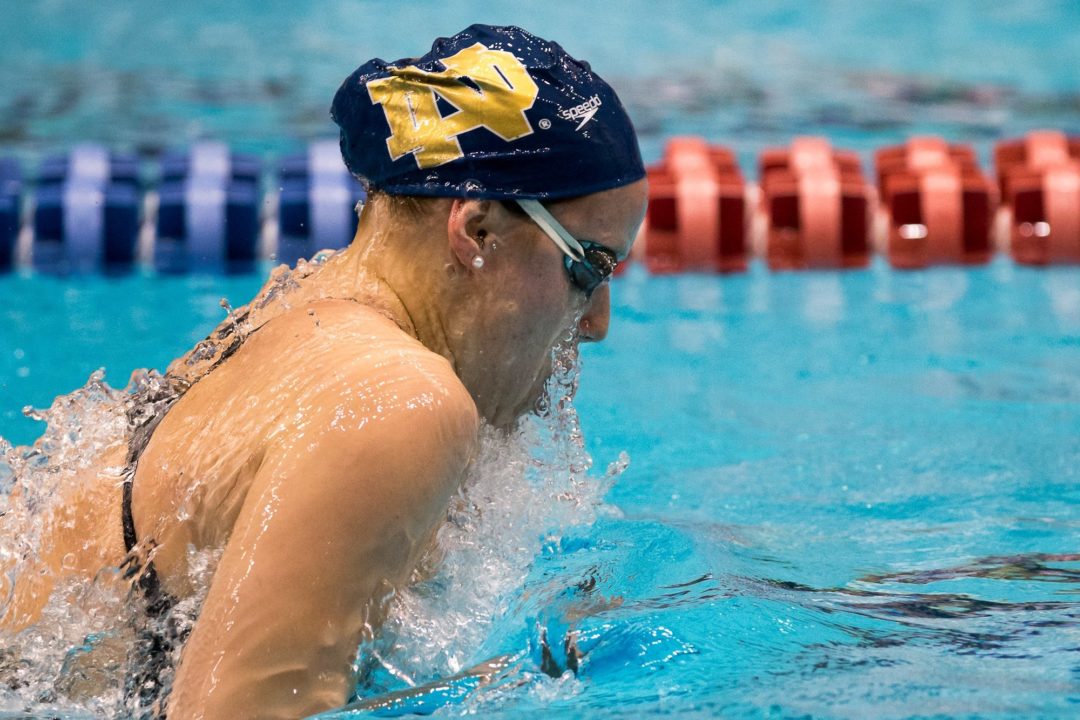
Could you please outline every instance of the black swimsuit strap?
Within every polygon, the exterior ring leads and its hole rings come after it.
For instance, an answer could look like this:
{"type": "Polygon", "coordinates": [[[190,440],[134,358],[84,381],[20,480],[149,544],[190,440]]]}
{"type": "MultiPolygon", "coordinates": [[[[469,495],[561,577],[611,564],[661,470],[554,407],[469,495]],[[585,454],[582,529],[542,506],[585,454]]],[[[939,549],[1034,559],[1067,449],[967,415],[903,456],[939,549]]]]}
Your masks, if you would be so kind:
{"type": "Polygon", "coordinates": [[[126,552],[130,553],[136,545],[137,540],[131,506],[132,500],[133,478],[129,476],[124,480],[122,490],[122,525],[125,548],[126,552]]]}
{"type": "MultiPolygon", "coordinates": [[[[122,490],[122,527],[125,549],[128,554],[127,564],[129,576],[138,575],[137,583],[148,603],[148,613],[154,616],[165,614],[176,601],[161,590],[159,577],[152,562],[140,563],[133,552],[139,541],[135,526],[132,509],[133,483],[140,458],[156,428],[171,408],[193,385],[180,381],[181,389],[159,390],[142,402],[163,402],[163,407],[153,416],[131,424],[138,425],[133,432],[129,448],[122,490]]],[[[239,350],[246,338],[234,337],[208,369],[207,374],[218,367],[239,350]]],[[[225,333],[219,332],[216,337],[224,340],[225,333]]]]}
{"type": "MultiPolygon", "coordinates": [[[[239,349],[245,338],[233,337],[220,355],[200,378],[190,381],[166,374],[164,386],[150,391],[129,409],[129,423],[134,429],[130,440],[122,489],[122,530],[127,557],[122,564],[127,578],[134,578],[145,604],[146,619],[154,620],[138,631],[135,654],[140,660],[125,682],[126,702],[135,703],[141,708],[135,717],[165,720],[167,699],[162,694],[166,690],[163,681],[177,648],[183,645],[191,629],[173,624],[169,614],[177,600],[162,589],[160,579],[152,561],[143,559],[143,553],[136,551],[138,540],[132,509],[133,483],[140,458],[157,426],[172,407],[194,383],[219,366],[239,349]],[[148,403],[160,403],[154,414],[148,417],[139,412],[148,403]]],[[[228,331],[218,331],[215,338],[223,341],[228,331]]],[[[152,538],[146,542],[153,544],[152,538]]]]}
{"type": "Polygon", "coordinates": [[[159,577],[152,561],[141,563],[133,552],[137,542],[131,508],[132,482],[130,477],[123,482],[122,518],[124,540],[128,557],[124,564],[128,566],[127,577],[138,576],[135,582],[146,602],[147,615],[158,617],[165,614],[175,603],[175,599],[162,590],[159,577]]]}

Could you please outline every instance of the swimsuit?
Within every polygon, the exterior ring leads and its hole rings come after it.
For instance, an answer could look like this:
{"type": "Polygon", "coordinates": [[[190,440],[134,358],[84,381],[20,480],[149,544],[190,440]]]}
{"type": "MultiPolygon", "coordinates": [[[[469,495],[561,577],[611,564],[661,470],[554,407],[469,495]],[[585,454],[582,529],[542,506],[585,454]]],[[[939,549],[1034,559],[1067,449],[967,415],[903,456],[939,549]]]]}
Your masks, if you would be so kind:
{"type": "Polygon", "coordinates": [[[186,388],[173,389],[166,375],[163,389],[155,387],[137,395],[128,411],[129,424],[134,428],[129,447],[122,491],[122,529],[127,556],[121,565],[125,578],[135,578],[134,583],[144,602],[144,616],[136,621],[136,641],[129,657],[129,668],[124,686],[125,705],[134,710],[138,718],[165,718],[163,705],[167,682],[166,677],[171,669],[173,652],[183,643],[188,633],[168,617],[177,600],[162,589],[158,575],[152,561],[145,559],[145,553],[136,551],[137,539],[131,507],[133,482],[139,459],[149,442],[151,435],[172,405],[182,396],[186,388]],[[144,411],[149,407],[155,411],[147,417],[144,411]],[[155,705],[160,699],[162,707],[156,710],[155,705]]]}
{"type": "Polygon", "coordinates": [[[174,404],[197,382],[234,355],[248,338],[260,329],[261,325],[245,334],[237,331],[249,317],[249,310],[243,308],[216,329],[208,338],[197,345],[182,363],[191,368],[210,360],[209,366],[187,378],[169,371],[163,376],[153,377],[133,395],[128,410],[128,424],[132,431],[123,477],[122,498],[122,529],[127,556],[121,564],[126,578],[132,578],[145,603],[145,613],[136,629],[137,637],[125,686],[125,704],[135,709],[137,718],[165,718],[164,703],[171,684],[172,656],[184,644],[191,629],[190,619],[171,615],[177,600],[162,589],[160,579],[152,562],[145,557],[154,545],[153,539],[143,539],[145,547],[140,549],[131,506],[134,480],[140,458],[157,427],[174,404]]]}
{"type": "MultiPolygon", "coordinates": [[[[123,477],[121,518],[126,557],[121,564],[125,578],[134,578],[134,584],[143,598],[145,614],[136,624],[136,642],[129,660],[129,671],[125,681],[125,704],[134,710],[137,718],[165,718],[164,704],[171,682],[172,659],[177,649],[182,646],[190,632],[190,624],[183,618],[172,617],[170,613],[178,601],[162,589],[160,580],[152,561],[145,557],[154,544],[152,538],[146,542],[151,548],[138,548],[138,540],[132,510],[133,483],[139,460],[157,427],[171,408],[191,386],[234,354],[243,343],[245,336],[236,333],[204,373],[192,381],[170,374],[155,378],[135,393],[128,408],[128,423],[132,431],[123,477]]],[[[190,355],[198,357],[200,348],[208,348],[215,351],[237,325],[234,321],[218,329],[190,355]]]]}
{"type": "MultiPolygon", "coordinates": [[[[128,577],[138,576],[137,584],[150,605],[149,613],[156,614],[166,612],[172,603],[164,604],[168,596],[161,591],[158,577],[151,561],[144,564],[132,553],[138,542],[131,506],[134,479],[140,458],[157,427],[171,408],[197,381],[217,368],[235,353],[256,330],[247,335],[236,333],[204,372],[196,378],[189,380],[170,373],[153,380],[138,390],[132,399],[127,413],[128,423],[132,433],[124,471],[122,503],[122,528],[127,558],[123,563],[128,577]]],[[[198,345],[188,357],[198,358],[204,349],[210,350],[211,356],[248,315],[246,311],[229,323],[224,323],[209,338],[198,345]]]]}

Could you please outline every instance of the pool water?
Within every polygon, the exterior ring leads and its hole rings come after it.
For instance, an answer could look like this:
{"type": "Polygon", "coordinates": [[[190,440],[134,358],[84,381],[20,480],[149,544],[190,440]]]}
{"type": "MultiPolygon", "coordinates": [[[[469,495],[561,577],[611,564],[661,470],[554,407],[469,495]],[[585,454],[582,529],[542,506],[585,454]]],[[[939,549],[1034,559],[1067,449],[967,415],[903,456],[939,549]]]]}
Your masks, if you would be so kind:
{"type": "MultiPolygon", "coordinates": [[[[746,275],[651,277],[636,270],[615,281],[612,331],[606,342],[585,348],[576,406],[593,464],[585,500],[604,499],[569,526],[528,525],[517,552],[524,571],[497,576],[503,584],[475,594],[479,612],[491,612],[480,634],[441,629],[431,609],[413,609],[429,626],[390,642],[357,691],[368,706],[351,716],[480,712],[487,716],[633,717],[656,714],[720,715],[726,717],[1074,717],[1080,699],[1080,268],[1029,270],[1001,261],[985,268],[899,273],[881,266],[847,273],[770,274],[758,266],[746,275]],[[572,631],[583,657],[578,671],[554,680],[543,672],[543,634],[559,669],[567,667],[563,639],[572,631]],[[458,671],[505,655],[510,665],[484,686],[458,671]],[[431,645],[439,647],[438,661],[417,664],[431,645]]],[[[106,378],[121,386],[134,365],[162,364],[222,318],[221,296],[237,305],[256,289],[257,278],[87,279],[65,283],[8,276],[0,281],[0,294],[17,299],[2,309],[4,408],[47,403],[49,395],[80,384],[97,363],[115,361],[106,378]]],[[[456,578],[471,572],[473,586],[442,590],[462,612],[488,569],[471,549],[449,559],[456,578]]],[[[502,523],[470,530],[495,537],[521,519],[521,496],[492,504],[502,523]]],[[[34,436],[30,420],[4,415],[0,435],[19,440],[34,436]]]]}
{"type": "Polygon", "coordinates": [[[226,5],[210,0],[192,0],[164,11],[151,3],[108,7],[71,0],[8,4],[0,30],[0,66],[6,73],[0,92],[0,151],[15,153],[31,164],[44,153],[59,151],[80,140],[152,155],[205,138],[227,141],[237,151],[272,154],[299,150],[308,140],[337,135],[328,115],[329,101],[348,72],[371,56],[389,59],[422,55],[433,37],[455,33],[471,23],[516,24],[560,42],[573,56],[586,58],[618,91],[639,130],[645,159],[655,161],[670,135],[696,133],[733,146],[747,172],[763,147],[788,144],[794,134],[825,134],[838,145],[864,151],[926,132],[973,144],[985,154],[993,140],[1045,127],[1080,133],[1080,32],[1080,5],[1069,0],[864,2],[860,0],[741,2],[624,0],[617,4],[504,0],[495,5],[467,0],[385,3],[356,0],[327,0],[314,5],[283,0],[240,0],[226,5]]]}
{"type": "Polygon", "coordinates": [[[1041,273],[1002,264],[975,271],[944,270],[908,275],[879,270],[857,273],[645,280],[624,290],[619,303],[621,326],[587,366],[580,405],[600,457],[609,448],[627,448],[633,461],[607,498],[625,512],[626,521],[590,532],[593,544],[615,543],[606,592],[636,598],[641,625],[665,628],[699,653],[670,660],[648,656],[664,670],[643,672],[637,696],[653,706],[713,710],[725,716],[935,716],[1031,717],[1075,714],[1080,697],[1078,609],[1080,500],[1080,273],[1074,270],[1041,273]],[[641,572],[653,582],[626,582],[641,572]],[[696,585],[660,591],[704,577],[696,585]]]}
{"type": "MultiPolygon", "coordinates": [[[[468,492],[482,512],[454,513],[440,537],[448,552],[439,575],[401,597],[382,638],[364,652],[354,704],[336,718],[431,713],[493,717],[583,717],[1074,718],[1080,711],[1080,268],[1023,269],[1001,259],[986,267],[898,273],[878,263],[864,272],[771,274],[758,264],[743,275],[651,277],[635,267],[614,282],[612,331],[606,342],[584,348],[577,403],[508,445],[489,440],[468,492]],[[567,636],[582,654],[576,674],[568,668],[567,636]]],[[[271,160],[335,133],[326,109],[339,81],[362,60],[420,55],[431,40],[477,21],[520,24],[588,59],[617,88],[639,130],[645,159],[657,160],[667,137],[690,132],[732,146],[749,177],[759,151],[811,133],[864,153],[924,132],[974,144],[985,164],[994,141],[1045,126],[1080,135],[1080,4],[1054,1],[739,2],[627,0],[619,4],[427,2],[190,2],[170,8],[51,0],[5,6],[0,31],[0,155],[16,155],[30,174],[38,159],[88,139],[153,160],[163,149],[211,138],[271,160]]],[[[31,444],[44,428],[20,413],[82,386],[100,366],[116,388],[138,367],[163,368],[223,319],[222,297],[238,307],[256,292],[266,275],[174,278],[135,274],[81,279],[0,274],[0,436],[17,445],[31,444]]],[[[85,703],[0,688],[0,716],[115,717],[121,706],[107,696],[85,703]]],[[[88,631],[75,612],[55,637],[81,639],[88,631]]],[[[60,662],[43,665],[36,680],[50,686],[60,662]]]]}

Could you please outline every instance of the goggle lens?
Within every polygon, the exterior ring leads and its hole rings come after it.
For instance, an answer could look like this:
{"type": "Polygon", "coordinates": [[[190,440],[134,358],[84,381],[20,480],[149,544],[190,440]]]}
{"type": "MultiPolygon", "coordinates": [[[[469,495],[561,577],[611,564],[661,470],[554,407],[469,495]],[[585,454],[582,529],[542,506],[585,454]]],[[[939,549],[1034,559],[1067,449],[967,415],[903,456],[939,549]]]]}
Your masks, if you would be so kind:
{"type": "Polygon", "coordinates": [[[588,241],[579,241],[536,199],[517,199],[516,202],[564,253],[564,266],[571,282],[588,296],[601,284],[611,276],[617,265],[617,257],[613,251],[599,244],[588,241]]]}
{"type": "Polygon", "coordinates": [[[564,254],[564,264],[572,284],[584,292],[588,297],[605,281],[614,273],[618,263],[615,254],[609,249],[599,245],[586,241],[581,243],[584,257],[581,261],[564,254]]]}

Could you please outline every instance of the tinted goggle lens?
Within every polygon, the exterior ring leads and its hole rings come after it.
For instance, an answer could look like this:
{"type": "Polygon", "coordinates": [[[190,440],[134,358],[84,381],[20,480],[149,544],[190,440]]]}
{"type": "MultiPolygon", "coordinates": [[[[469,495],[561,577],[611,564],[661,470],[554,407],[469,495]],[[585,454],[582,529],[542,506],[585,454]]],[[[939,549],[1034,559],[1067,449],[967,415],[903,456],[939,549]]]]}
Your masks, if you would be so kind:
{"type": "Polygon", "coordinates": [[[596,243],[576,239],[537,199],[516,199],[516,204],[541,228],[564,253],[564,266],[573,285],[582,290],[588,298],[595,289],[612,275],[618,263],[616,254],[610,249],[596,243]]]}
{"type": "Polygon", "coordinates": [[[564,256],[564,263],[571,282],[588,296],[600,285],[612,275],[618,263],[615,255],[609,248],[586,242],[582,242],[584,258],[580,260],[576,260],[568,256],[564,256]]]}

